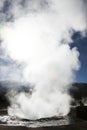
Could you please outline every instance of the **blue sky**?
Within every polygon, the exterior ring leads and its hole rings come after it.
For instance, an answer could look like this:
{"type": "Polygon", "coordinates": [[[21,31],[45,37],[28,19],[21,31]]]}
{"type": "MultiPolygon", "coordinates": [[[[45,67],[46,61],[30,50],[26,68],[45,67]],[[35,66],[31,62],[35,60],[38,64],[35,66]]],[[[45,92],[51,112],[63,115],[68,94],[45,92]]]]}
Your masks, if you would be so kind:
{"type": "Polygon", "coordinates": [[[81,67],[79,71],[77,72],[76,73],[76,82],[86,82],[87,84],[87,37],[81,38],[82,37],[78,34],[80,33],[76,33],[73,37],[74,39],[74,43],[70,46],[74,47],[75,45],[77,47],[80,54],[79,58],[80,64],[81,62],[81,67]]]}

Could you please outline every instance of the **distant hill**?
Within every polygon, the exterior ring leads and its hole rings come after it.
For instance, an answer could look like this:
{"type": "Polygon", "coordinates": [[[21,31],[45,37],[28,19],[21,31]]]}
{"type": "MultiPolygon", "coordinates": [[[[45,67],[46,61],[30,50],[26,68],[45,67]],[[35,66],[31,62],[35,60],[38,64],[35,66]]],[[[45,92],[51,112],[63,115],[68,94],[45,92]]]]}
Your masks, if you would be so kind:
{"type": "Polygon", "coordinates": [[[8,101],[6,94],[10,91],[12,90],[15,91],[16,91],[20,93],[21,92],[29,92],[31,88],[28,83],[18,82],[2,81],[0,81],[0,109],[3,108],[5,108],[10,105],[9,99],[8,101]]]}
{"type": "Polygon", "coordinates": [[[70,94],[76,99],[87,98],[87,83],[74,83],[73,85],[72,83],[72,88],[70,90],[70,94]]]}
{"type": "Polygon", "coordinates": [[[29,88],[31,88],[29,84],[27,83],[22,82],[8,81],[0,81],[0,90],[1,92],[6,91],[4,92],[12,90],[21,91],[25,91],[25,92],[29,91],[29,88]]]}
{"type": "MultiPolygon", "coordinates": [[[[31,88],[31,86],[27,83],[25,83],[21,82],[23,83],[15,82],[5,81],[1,81],[0,84],[0,108],[4,108],[8,106],[10,104],[6,96],[7,92],[11,91],[11,90],[19,92],[29,92],[31,88]]],[[[73,84],[72,85],[72,86],[69,91],[71,96],[76,100],[79,100],[83,98],[87,98],[87,84],[85,83],[75,83],[73,84]]]]}

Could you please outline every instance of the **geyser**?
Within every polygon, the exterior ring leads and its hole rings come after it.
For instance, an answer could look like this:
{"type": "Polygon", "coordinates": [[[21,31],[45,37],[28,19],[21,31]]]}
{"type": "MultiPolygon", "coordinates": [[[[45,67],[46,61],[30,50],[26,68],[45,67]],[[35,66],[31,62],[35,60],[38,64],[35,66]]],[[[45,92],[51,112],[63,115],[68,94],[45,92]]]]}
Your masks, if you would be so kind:
{"type": "Polygon", "coordinates": [[[68,93],[68,89],[70,85],[74,80],[74,72],[79,69],[80,66],[78,58],[79,57],[79,53],[76,48],[70,48],[70,44],[73,43],[72,35],[75,31],[79,31],[83,35],[86,29],[86,12],[85,14],[86,7],[86,3],[82,0],[53,0],[40,0],[34,1],[26,0],[23,4],[21,0],[16,1],[18,2],[10,1],[9,12],[13,14],[14,21],[9,21],[2,24],[1,31],[1,37],[3,40],[3,48],[6,54],[7,54],[18,64],[24,64],[23,75],[24,80],[28,82],[33,86],[34,86],[33,91],[31,95],[29,94],[21,93],[10,97],[11,105],[8,109],[8,114],[13,116],[15,115],[20,118],[35,119],[45,117],[58,116],[62,116],[67,115],[70,109],[70,105],[71,99],[70,95],[68,93]]]}

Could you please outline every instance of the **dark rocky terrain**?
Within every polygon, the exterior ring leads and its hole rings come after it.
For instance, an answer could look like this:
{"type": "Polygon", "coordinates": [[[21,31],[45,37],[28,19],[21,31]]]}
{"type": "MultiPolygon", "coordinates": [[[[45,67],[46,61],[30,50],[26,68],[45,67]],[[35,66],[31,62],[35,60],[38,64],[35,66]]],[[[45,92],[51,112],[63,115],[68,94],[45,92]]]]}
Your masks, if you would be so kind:
{"type": "Polygon", "coordinates": [[[13,82],[5,81],[1,81],[0,84],[0,109],[2,109],[7,108],[10,104],[9,100],[7,96],[7,94],[11,91],[17,91],[18,93],[22,92],[26,92],[26,93],[30,91],[30,89],[31,89],[27,83],[25,84],[26,83],[13,82]]]}

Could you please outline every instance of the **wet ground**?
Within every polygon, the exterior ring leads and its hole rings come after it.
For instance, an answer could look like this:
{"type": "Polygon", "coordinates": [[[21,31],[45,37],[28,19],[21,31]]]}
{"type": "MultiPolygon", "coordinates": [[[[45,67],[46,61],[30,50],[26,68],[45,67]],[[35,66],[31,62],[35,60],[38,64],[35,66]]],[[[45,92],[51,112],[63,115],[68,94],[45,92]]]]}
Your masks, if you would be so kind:
{"type": "Polygon", "coordinates": [[[80,119],[76,118],[75,116],[75,112],[74,112],[69,115],[65,117],[60,117],[44,118],[36,120],[27,120],[23,119],[23,120],[18,119],[15,117],[11,117],[6,114],[7,113],[5,109],[1,110],[0,111],[0,130],[32,130],[30,129],[35,130],[44,130],[42,129],[47,130],[45,129],[51,130],[55,130],[53,129],[58,130],[87,130],[87,121],[80,119]]]}
{"type": "Polygon", "coordinates": [[[35,120],[20,120],[14,117],[6,116],[8,115],[2,115],[4,116],[0,116],[0,124],[6,126],[24,126],[29,128],[44,127],[59,126],[67,125],[74,124],[77,122],[79,121],[75,119],[74,121],[72,118],[71,118],[67,116],[65,117],[58,117],[46,118],[35,120]]]}
{"type": "Polygon", "coordinates": [[[87,122],[83,121],[85,122],[77,122],[73,124],[66,125],[62,125],[58,126],[60,125],[56,126],[51,126],[37,127],[31,127],[33,128],[24,126],[19,126],[13,125],[15,126],[11,125],[0,125],[0,130],[87,130],[87,122]]]}

